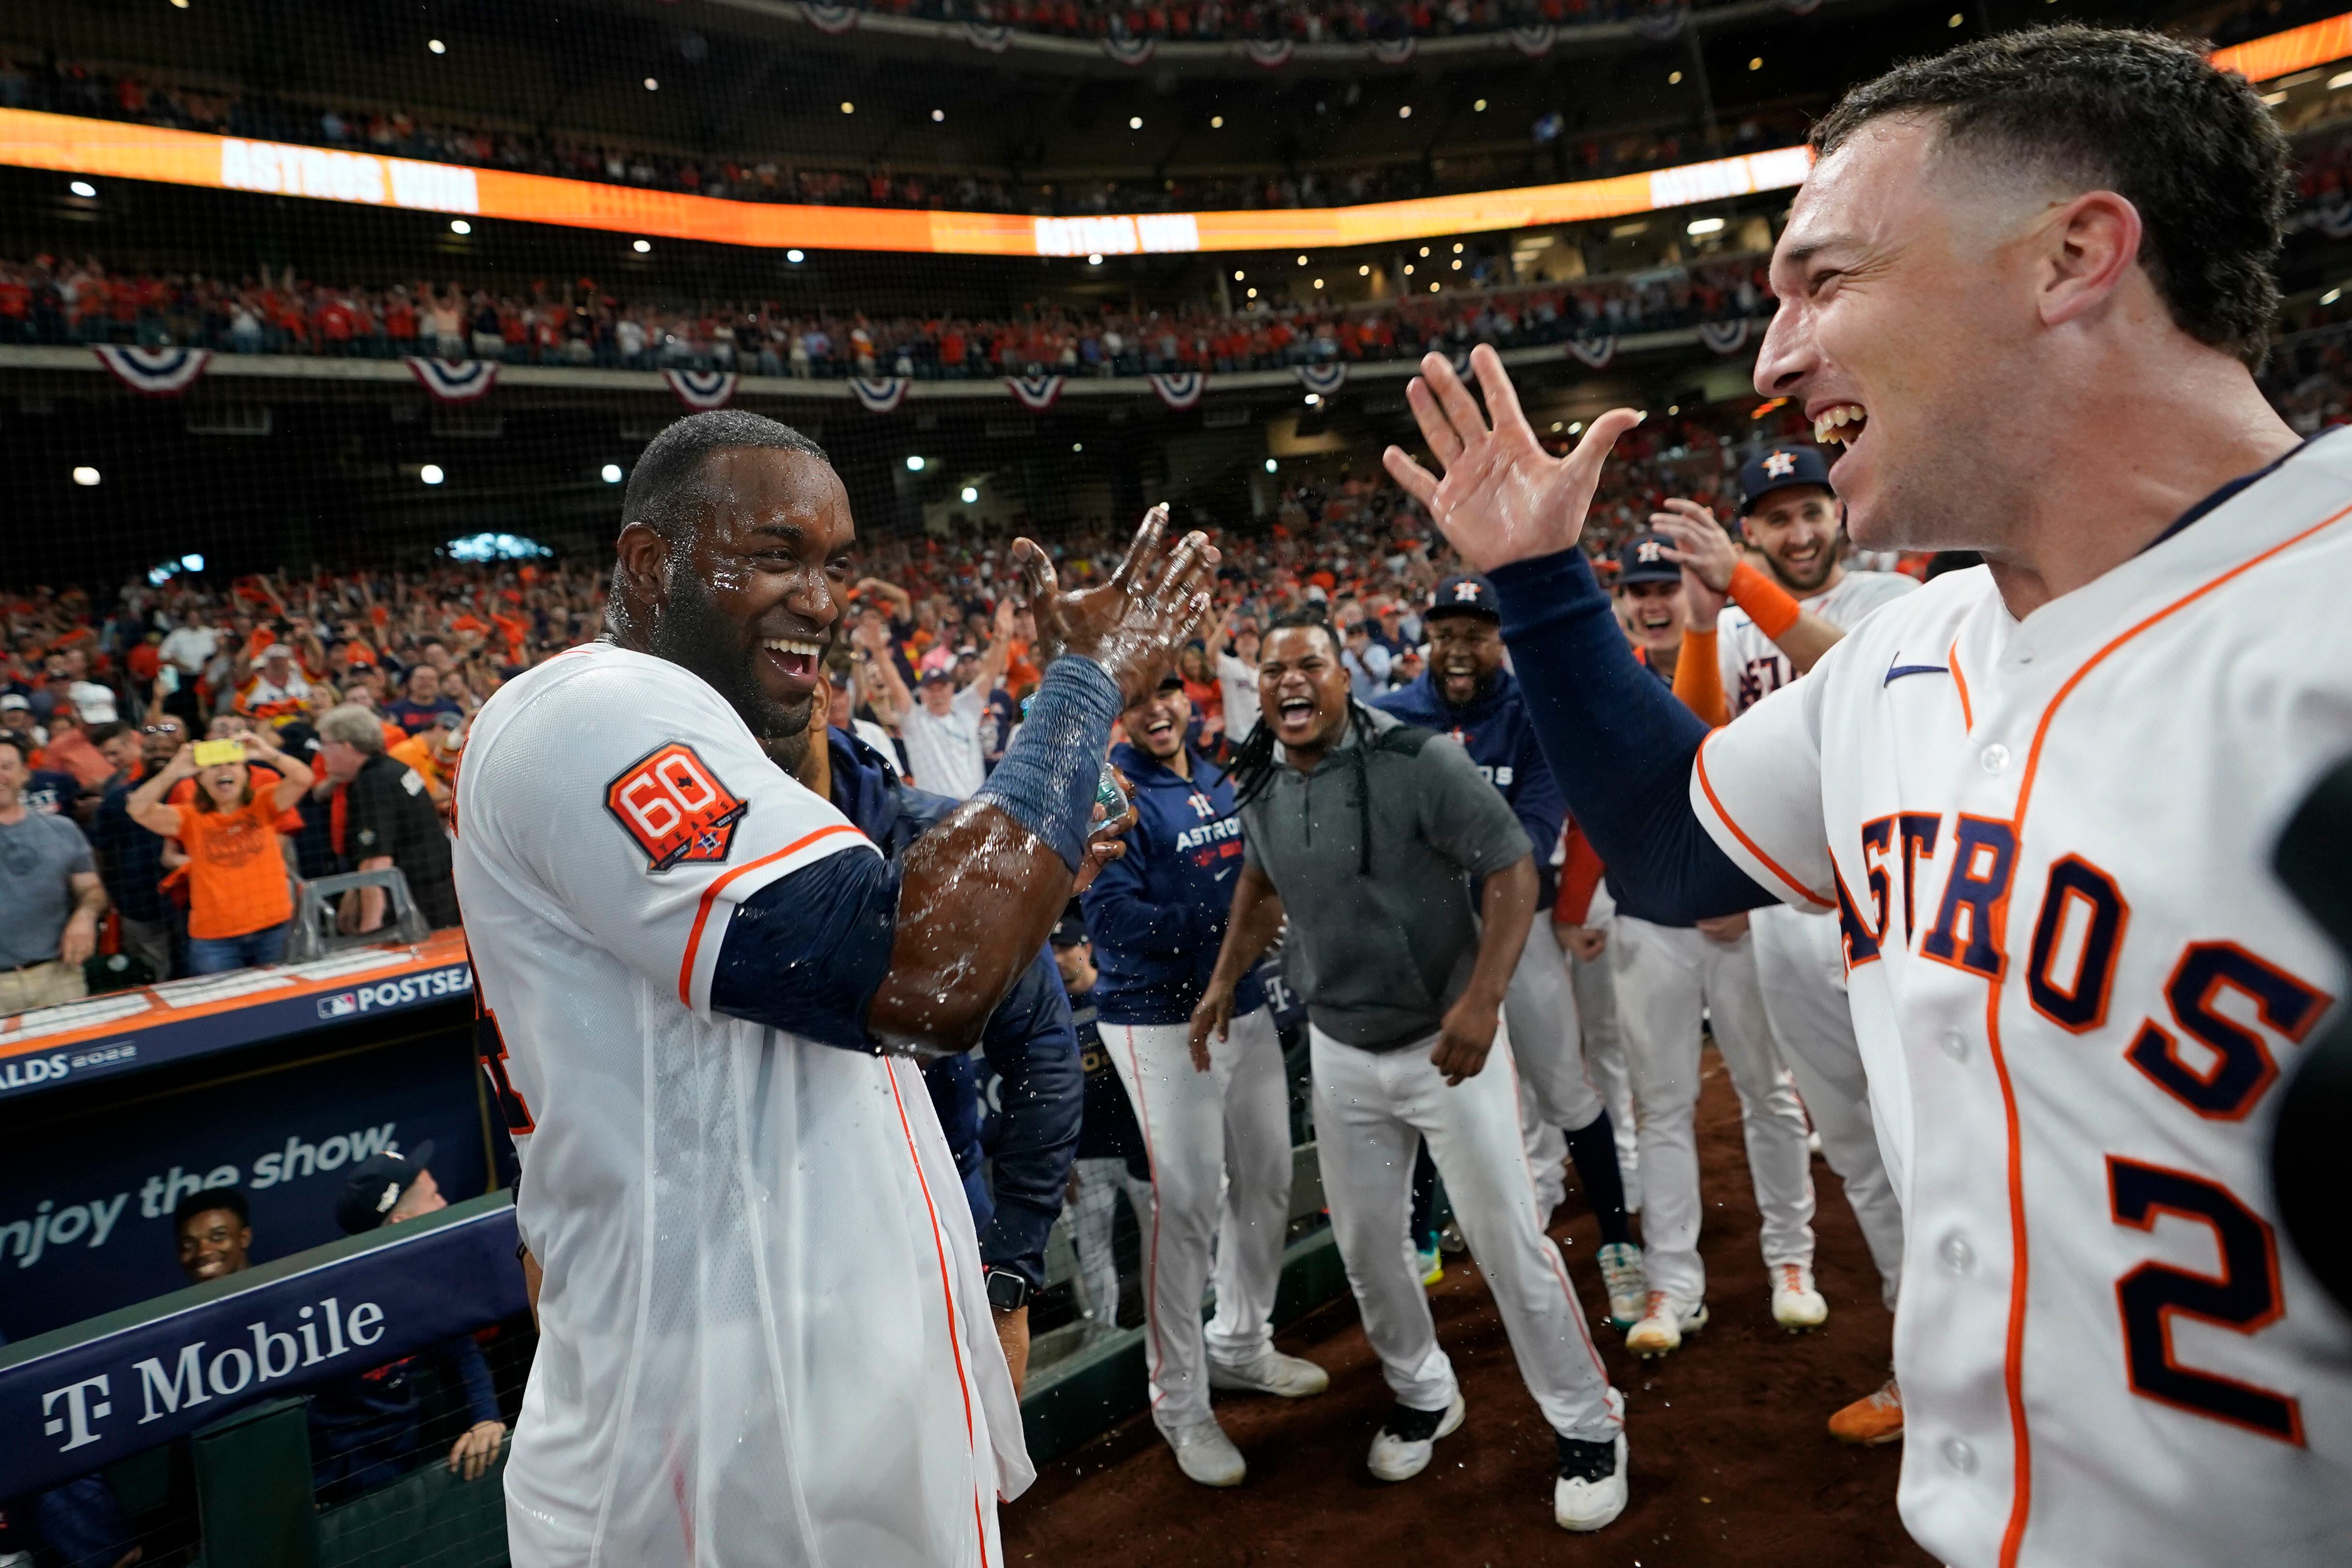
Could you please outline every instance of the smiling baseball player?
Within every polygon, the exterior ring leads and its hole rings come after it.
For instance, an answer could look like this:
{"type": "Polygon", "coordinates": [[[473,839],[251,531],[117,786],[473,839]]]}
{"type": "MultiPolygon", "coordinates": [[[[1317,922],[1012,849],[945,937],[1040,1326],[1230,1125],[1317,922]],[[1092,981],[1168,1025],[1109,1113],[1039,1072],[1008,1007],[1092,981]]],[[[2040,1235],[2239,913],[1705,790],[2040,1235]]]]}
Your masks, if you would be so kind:
{"type": "Polygon", "coordinates": [[[1697,916],[1780,900],[1836,909],[1862,1057],[1907,1226],[1895,1357],[1907,1411],[1900,1510],[1920,1544],[1955,1568],[2107,1562],[2338,1563],[2352,1529],[2352,1326],[2275,1236],[2265,1164],[2278,1082],[2346,984],[2340,958],[2266,869],[2280,824],[2352,736],[2352,435],[2297,441],[2253,383],[2278,300],[2270,274],[2291,183],[2284,138],[2251,86],[2161,37],[2069,26],[2009,33],[1903,67],[1852,92],[1813,132],[1816,162],[1775,250],[1770,279],[1781,301],[1755,369],[1759,392],[1794,398],[1844,452],[1830,474],[1862,546],[1979,550],[1988,567],[1951,573],[1878,610],[1798,680],[1713,735],[1626,659],[1576,541],[1607,447],[1636,417],[1612,410],[1568,459],[1542,453],[1491,350],[1474,358],[1495,425],[1440,358],[1409,394],[1445,482],[1391,448],[1386,463],[1496,584],[1541,738],[1576,814],[1617,873],[1697,916]]]}

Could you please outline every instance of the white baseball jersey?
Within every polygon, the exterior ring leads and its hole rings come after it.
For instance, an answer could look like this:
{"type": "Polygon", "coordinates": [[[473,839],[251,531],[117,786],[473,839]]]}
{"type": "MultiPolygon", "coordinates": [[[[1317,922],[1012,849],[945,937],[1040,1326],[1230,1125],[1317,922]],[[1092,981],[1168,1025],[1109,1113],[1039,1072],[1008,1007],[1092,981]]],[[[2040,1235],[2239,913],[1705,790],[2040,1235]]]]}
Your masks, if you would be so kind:
{"type": "Polygon", "coordinates": [[[1908,1230],[1895,1355],[1907,1411],[1900,1510],[1915,1538],[1953,1568],[2107,1563],[2342,1563],[2352,1537],[2352,1329],[2276,1236],[2265,1165],[2279,1082],[2345,983],[2336,953],[2277,885],[2266,864],[2285,817],[2352,734],[2352,433],[2318,439],[2212,510],[2100,578],[2016,620],[1982,568],[1945,576],[1867,618],[1811,671],[1706,741],[1693,773],[1693,805],[1724,851],[1783,900],[1840,908],[1854,1021],[1908,1230]]]}
{"type": "MultiPolygon", "coordinates": [[[[1727,604],[1719,617],[1717,647],[1721,680],[1730,715],[1735,717],[1797,677],[1790,660],[1741,608],[1727,604]]],[[[1900,573],[1846,571],[1830,590],[1799,601],[1801,608],[1847,631],[1882,605],[1917,589],[1919,581],[1900,573]]]]}
{"type": "Polygon", "coordinates": [[[955,1165],[914,1064],[838,1048],[710,1012],[712,973],[735,908],[779,878],[833,855],[877,853],[846,818],[774,766],[731,709],[705,683],[668,661],[597,643],[568,652],[507,684],[480,711],[459,781],[456,875],[480,989],[505,1056],[493,1066],[524,1163],[518,1221],[542,1269],[541,1334],[506,1478],[511,1552],[518,1565],[998,1564],[995,1504],[1030,1481],[1018,1411],[982,1289],[975,1235],[955,1165]]]}

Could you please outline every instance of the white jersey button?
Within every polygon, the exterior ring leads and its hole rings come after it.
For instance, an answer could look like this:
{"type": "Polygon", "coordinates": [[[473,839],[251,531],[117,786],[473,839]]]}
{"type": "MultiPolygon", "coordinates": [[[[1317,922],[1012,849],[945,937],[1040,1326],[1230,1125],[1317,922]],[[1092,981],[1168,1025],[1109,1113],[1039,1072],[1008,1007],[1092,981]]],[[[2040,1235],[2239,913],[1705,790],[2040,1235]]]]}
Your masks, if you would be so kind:
{"type": "Polygon", "coordinates": [[[1947,1437],[1941,1446],[1942,1456],[1951,1468],[1962,1474],[1972,1474],[1976,1468],[1977,1459],[1973,1447],[1963,1438],[1955,1436],[1947,1437]]]}
{"type": "Polygon", "coordinates": [[[1957,1062],[1964,1060],[1968,1053],[1968,1046],[1965,1037],[1956,1031],[1944,1033],[1939,1042],[1940,1047],[1948,1058],[1957,1062]]]}
{"type": "Polygon", "coordinates": [[[1972,1247],[1959,1232],[1955,1231],[1947,1235],[1938,1245],[1937,1253],[1945,1266],[1956,1274],[1966,1274],[1973,1268],[1974,1257],[1972,1247]]]}
{"type": "Polygon", "coordinates": [[[2011,752],[2006,746],[1996,742],[1988,746],[1981,752],[1979,759],[1981,767],[1989,774],[1998,775],[2006,771],[2011,760],[2011,752]]]}

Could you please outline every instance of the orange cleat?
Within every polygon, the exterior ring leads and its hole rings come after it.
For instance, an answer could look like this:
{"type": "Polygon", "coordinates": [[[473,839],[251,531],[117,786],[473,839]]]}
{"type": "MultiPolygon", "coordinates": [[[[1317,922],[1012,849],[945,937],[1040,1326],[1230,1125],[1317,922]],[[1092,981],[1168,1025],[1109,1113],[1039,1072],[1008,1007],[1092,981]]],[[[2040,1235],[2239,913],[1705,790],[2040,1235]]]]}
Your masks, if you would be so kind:
{"type": "Polygon", "coordinates": [[[1828,1422],[1831,1436],[1843,1443],[1860,1446],[1876,1446],[1901,1440],[1904,1435],[1904,1415],[1899,1388],[1895,1379],[1890,1378],[1882,1388],[1836,1412],[1828,1422]]]}

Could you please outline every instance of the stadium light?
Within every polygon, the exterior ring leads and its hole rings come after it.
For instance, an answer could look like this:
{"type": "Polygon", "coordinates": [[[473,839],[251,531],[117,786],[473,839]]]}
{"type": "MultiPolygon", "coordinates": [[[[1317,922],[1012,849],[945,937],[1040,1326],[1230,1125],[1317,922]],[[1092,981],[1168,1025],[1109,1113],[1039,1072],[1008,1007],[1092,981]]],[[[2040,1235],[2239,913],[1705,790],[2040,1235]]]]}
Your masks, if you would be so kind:
{"type": "Polygon", "coordinates": [[[445,478],[444,470],[437,465],[427,463],[420,468],[418,474],[421,482],[428,486],[436,486],[442,483],[445,478]]]}
{"type": "Polygon", "coordinates": [[[1369,264],[1360,265],[1359,271],[1359,277],[1369,277],[1370,270],[1369,264]]]}
{"type": "Polygon", "coordinates": [[[181,565],[184,570],[194,573],[201,573],[205,569],[205,557],[200,553],[193,552],[181,557],[181,565]]]}
{"type": "Polygon", "coordinates": [[[1686,226],[1686,232],[1689,236],[1697,237],[1720,233],[1726,226],[1726,220],[1720,217],[1705,217],[1691,221],[1686,226]]]}
{"type": "Polygon", "coordinates": [[[1265,471],[1269,474],[1276,474],[1278,470],[1278,465],[1276,458],[1270,457],[1265,459],[1264,464],[1265,471]]]}
{"type": "Polygon", "coordinates": [[[470,223],[463,219],[452,219],[450,226],[451,232],[459,236],[468,236],[472,231],[470,223]]]}
{"type": "Polygon", "coordinates": [[[87,488],[98,486],[100,482],[100,473],[95,467],[77,466],[71,469],[71,479],[76,485],[87,488]]]}
{"type": "Polygon", "coordinates": [[[2337,90],[2352,85],[2352,71],[2344,71],[2329,77],[2326,84],[2327,89],[2331,91],[2337,90]]]}
{"type": "Polygon", "coordinates": [[[934,108],[930,112],[930,118],[934,123],[943,123],[946,117],[943,110],[934,108]]]}
{"type": "Polygon", "coordinates": [[[185,9],[189,8],[190,0],[171,0],[174,8],[185,9]]]}
{"type": "Polygon", "coordinates": [[[1453,246],[1453,252],[1457,255],[1462,254],[1465,249],[1465,246],[1463,242],[1457,241],[1453,246]]]}
{"type": "Polygon", "coordinates": [[[658,91],[658,85],[657,79],[650,76],[642,79],[645,89],[650,91],[658,91]]]}
{"type": "Polygon", "coordinates": [[[800,248],[790,248],[784,253],[787,262],[793,265],[801,264],[805,258],[804,254],[800,248]]]}
{"type": "Polygon", "coordinates": [[[2343,289],[2340,286],[2329,289],[2319,298],[2318,303],[2322,306],[2333,305],[2342,297],[2343,289]]]}
{"type": "Polygon", "coordinates": [[[1307,393],[1304,398],[1304,402],[1307,406],[1313,407],[1319,405],[1321,400],[1319,395],[1312,393],[1307,393]]]}
{"type": "Polygon", "coordinates": [[[1242,281],[1245,280],[1245,272],[1237,268],[1233,275],[1234,281],[1242,281]]]}
{"type": "Polygon", "coordinates": [[[1210,125],[1213,130],[1223,129],[1224,122],[1224,118],[1221,115],[1212,115],[1210,121],[1210,125]]]}
{"type": "Polygon", "coordinates": [[[1410,119],[1412,111],[1410,104],[1399,106],[1398,116],[1401,120],[1410,119]]]}
{"type": "Polygon", "coordinates": [[[633,242],[633,250],[638,254],[649,254],[652,247],[649,241],[641,238],[633,242]]]}
{"type": "Polygon", "coordinates": [[[1297,257],[1297,265],[1303,268],[1308,265],[1309,259],[1308,256],[1302,253],[1297,257]]]}
{"type": "Polygon", "coordinates": [[[924,470],[926,459],[919,455],[908,455],[905,460],[905,466],[909,472],[919,473],[924,470]]]}
{"type": "Polygon", "coordinates": [[[1129,121],[1129,129],[1133,131],[1139,131],[1143,125],[1143,121],[1140,116],[1132,116],[1129,121]]]}
{"type": "Polygon", "coordinates": [[[436,38],[428,39],[427,46],[429,51],[437,56],[446,54],[446,47],[442,40],[436,38]]]}
{"type": "Polygon", "coordinates": [[[1410,277],[1413,275],[1415,270],[1414,265],[1411,263],[1406,263],[1403,268],[1404,275],[1410,277]]]}
{"type": "Polygon", "coordinates": [[[1323,289],[1325,286],[1325,280],[1320,278],[1314,279],[1312,284],[1313,288],[1318,290],[1323,289]]]}
{"type": "Polygon", "coordinates": [[[1423,246],[1419,248],[1419,257],[1425,258],[1429,257],[1430,253],[1430,249],[1427,246],[1423,246]]]}
{"type": "Polygon", "coordinates": [[[1084,449],[1081,442],[1074,442],[1071,448],[1073,453],[1082,453],[1084,449]]]}
{"type": "Polygon", "coordinates": [[[1473,107],[1475,112],[1485,112],[1487,107],[1487,100],[1481,98],[1475,100],[1473,107]]]}
{"type": "Polygon", "coordinates": [[[618,484],[624,477],[621,466],[615,463],[607,463],[601,468],[601,479],[608,484],[618,484]]]}
{"type": "Polygon", "coordinates": [[[851,115],[855,113],[855,103],[850,100],[843,100],[840,105],[840,112],[845,115],[851,115]]]}
{"type": "Polygon", "coordinates": [[[966,504],[975,504],[979,499],[979,492],[976,487],[967,485],[960,490],[960,500],[966,504]]]}
{"type": "Polygon", "coordinates": [[[1429,292],[1440,292],[1440,284],[1436,281],[1432,281],[1429,285],[1429,292]]]}
{"type": "Polygon", "coordinates": [[[1463,264],[1462,259],[1456,258],[1450,263],[1451,269],[1457,270],[1462,269],[1463,264]]]}
{"type": "Polygon", "coordinates": [[[1962,14],[1955,13],[1948,17],[1947,25],[1948,28],[1958,28],[1961,26],[1964,19],[1962,14]]]}
{"type": "Polygon", "coordinates": [[[1572,436],[1580,434],[1584,427],[1582,421],[1576,421],[1570,424],[1568,427],[1568,433],[1572,436]]]}
{"type": "Polygon", "coordinates": [[[1760,70],[1763,63],[1760,56],[1750,58],[1748,68],[1752,72],[1760,70]]]}
{"type": "Polygon", "coordinates": [[[1256,288],[1253,287],[1246,289],[1246,297],[1253,300],[1257,299],[1259,291],[1256,288]]]}
{"type": "Polygon", "coordinates": [[[1087,258],[1089,266],[1099,267],[1103,263],[1103,256],[1099,253],[1091,253],[1087,258]]]}
{"type": "Polygon", "coordinates": [[[70,194],[78,197],[89,198],[94,197],[97,194],[95,187],[89,181],[76,180],[70,183],[68,187],[70,194]]]}
{"type": "Polygon", "coordinates": [[[1683,72],[1678,69],[1669,73],[1668,81],[1670,85],[1679,85],[1683,79],[1683,72]]]}

